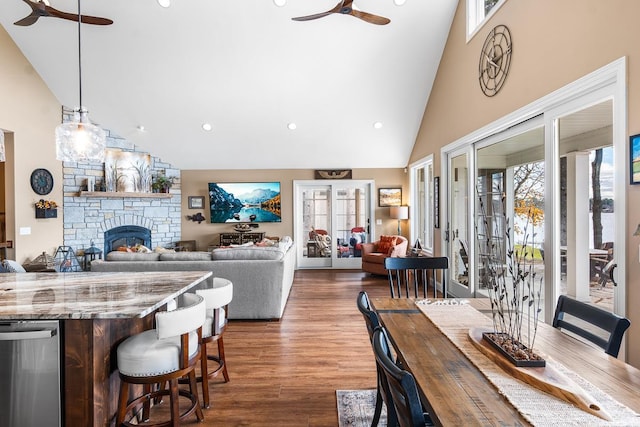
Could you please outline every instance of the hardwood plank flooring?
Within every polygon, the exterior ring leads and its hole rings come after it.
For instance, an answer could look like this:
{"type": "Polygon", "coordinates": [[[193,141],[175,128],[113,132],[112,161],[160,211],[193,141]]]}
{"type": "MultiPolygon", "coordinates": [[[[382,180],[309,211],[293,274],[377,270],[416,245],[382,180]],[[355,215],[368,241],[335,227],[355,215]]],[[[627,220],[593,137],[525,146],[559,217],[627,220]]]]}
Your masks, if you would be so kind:
{"type": "MultiPolygon", "coordinates": [[[[231,321],[224,336],[225,350],[230,378],[230,382],[225,384],[220,376],[210,382],[212,406],[204,411],[205,421],[200,425],[192,415],[184,425],[225,426],[294,426],[337,427],[337,416],[335,390],[340,389],[374,389],[376,385],[375,363],[364,321],[356,305],[356,297],[360,290],[366,290],[370,297],[389,296],[388,279],[353,270],[297,270],[294,283],[283,317],[280,321],[231,321]]],[[[166,401],[154,409],[158,416],[169,405],[166,401]]]]}

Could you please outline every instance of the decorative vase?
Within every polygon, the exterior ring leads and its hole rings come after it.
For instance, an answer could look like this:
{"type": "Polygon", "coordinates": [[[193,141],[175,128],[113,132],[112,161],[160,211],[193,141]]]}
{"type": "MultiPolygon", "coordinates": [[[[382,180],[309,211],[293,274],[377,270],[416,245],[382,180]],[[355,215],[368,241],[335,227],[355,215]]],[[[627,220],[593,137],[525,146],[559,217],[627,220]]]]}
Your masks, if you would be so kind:
{"type": "Polygon", "coordinates": [[[495,332],[483,332],[482,335],[483,339],[487,342],[515,366],[520,367],[546,367],[546,362],[523,344],[511,337],[505,333],[495,332]],[[513,351],[507,351],[506,346],[512,347],[513,351]]]}
{"type": "Polygon", "coordinates": [[[57,218],[57,208],[49,209],[36,208],[35,217],[38,218],[57,218]]]}

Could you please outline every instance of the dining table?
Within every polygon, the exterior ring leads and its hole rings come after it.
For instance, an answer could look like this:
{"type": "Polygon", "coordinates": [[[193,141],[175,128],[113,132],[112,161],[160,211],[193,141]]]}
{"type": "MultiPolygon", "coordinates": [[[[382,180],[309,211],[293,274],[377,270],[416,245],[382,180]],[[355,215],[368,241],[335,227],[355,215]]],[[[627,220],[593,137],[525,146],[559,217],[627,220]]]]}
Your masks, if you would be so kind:
{"type": "Polygon", "coordinates": [[[12,322],[54,320],[60,323],[60,354],[62,418],[61,425],[69,427],[99,427],[114,426],[118,400],[119,382],[116,353],[118,344],[131,335],[153,328],[155,311],[164,310],[185,292],[208,285],[207,281],[212,275],[211,271],[130,272],[8,273],[0,274],[0,322],[12,322]]]}
{"type": "Polygon", "coordinates": [[[574,382],[603,403],[608,415],[613,415],[613,422],[596,417],[512,377],[482,352],[474,352],[473,345],[469,345],[468,331],[480,325],[492,325],[490,304],[487,298],[455,299],[378,298],[371,298],[372,308],[377,312],[403,368],[411,372],[415,378],[423,405],[430,415],[435,425],[451,426],[496,425],[509,426],[532,425],[640,425],[640,370],[618,359],[608,355],[601,349],[557,329],[541,321],[537,324],[534,349],[574,382]]]}

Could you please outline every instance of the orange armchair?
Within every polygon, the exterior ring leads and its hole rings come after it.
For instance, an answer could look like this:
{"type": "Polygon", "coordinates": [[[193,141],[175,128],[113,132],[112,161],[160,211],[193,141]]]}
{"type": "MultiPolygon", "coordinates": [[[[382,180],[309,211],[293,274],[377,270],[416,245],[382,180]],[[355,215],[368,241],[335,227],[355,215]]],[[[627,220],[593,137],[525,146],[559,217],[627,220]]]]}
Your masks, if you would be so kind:
{"type": "Polygon", "coordinates": [[[408,242],[405,237],[397,235],[391,236],[381,236],[379,240],[374,243],[362,243],[362,270],[374,274],[383,275],[387,275],[387,271],[384,266],[384,260],[388,257],[405,257],[407,252],[408,242]]]}

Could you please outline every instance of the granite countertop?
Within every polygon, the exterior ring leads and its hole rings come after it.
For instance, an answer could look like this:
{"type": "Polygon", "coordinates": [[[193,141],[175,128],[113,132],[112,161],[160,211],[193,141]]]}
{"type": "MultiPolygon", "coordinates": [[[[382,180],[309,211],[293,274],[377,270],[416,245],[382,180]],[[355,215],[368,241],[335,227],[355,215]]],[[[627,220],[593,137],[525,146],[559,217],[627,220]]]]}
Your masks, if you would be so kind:
{"type": "Polygon", "coordinates": [[[85,272],[61,273],[0,273],[0,320],[53,319],[97,319],[144,317],[211,276],[212,271],[181,271],[179,272],[136,272],[117,273],[85,272]]]}

